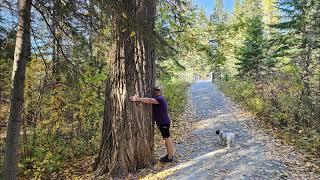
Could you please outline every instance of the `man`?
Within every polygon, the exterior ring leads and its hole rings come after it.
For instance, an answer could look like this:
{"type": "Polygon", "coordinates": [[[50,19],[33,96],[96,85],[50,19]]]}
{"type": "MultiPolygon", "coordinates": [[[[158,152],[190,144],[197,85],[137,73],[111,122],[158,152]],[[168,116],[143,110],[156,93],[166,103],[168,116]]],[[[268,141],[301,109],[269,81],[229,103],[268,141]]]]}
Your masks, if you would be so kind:
{"type": "Polygon", "coordinates": [[[151,98],[142,98],[137,96],[133,96],[129,97],[130,101],[135,102],[140,102],[148,104],[152,104],[153,108],[153,117],[156,122],[157,125],[165,142],[166,147],[167,151],[167,155],[161,158],[160,157],[160,162],[164,163],[171,162],[173,161],[174,151],[174,146],[171,138],[170,137],[170,130],[169,132],[170,125],[170,121],[168,113],[168,105],[166,101],[162,95],[161,94],[161,89],[156,87],[154,90],[154,96],[151,98]]]}

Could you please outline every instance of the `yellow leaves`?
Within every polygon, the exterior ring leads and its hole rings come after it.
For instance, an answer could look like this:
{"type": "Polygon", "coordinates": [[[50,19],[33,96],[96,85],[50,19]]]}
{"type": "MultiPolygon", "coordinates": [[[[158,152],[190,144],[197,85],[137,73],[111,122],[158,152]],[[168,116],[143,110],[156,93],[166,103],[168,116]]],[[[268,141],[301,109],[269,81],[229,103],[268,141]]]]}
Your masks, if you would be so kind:
{"type": "MultiPolygon", "coordinates": [[[[121,14],[124,19],[127,20],[128,20],[128,15],[124,12],[121,13],[121,14]]],[[[130,36],[131,38],[135,36],[136,34],[136,32],[135,31],[131,31],[130,36]]],[[[125,32],[129,29],[124,28],[126,29],[122,29],[121,32],[125,32]]]]}
{"type": "Polygon", "coordinates": [[[133,31],[130,33],[130,37],[134,37],[136,33],[133,31]]]}
{"type": "MultiPolygon", "coordinates": [[[[135,37],[136,33],[135,31],[130,31],[132,32],[128,35],[132,38],[135,37]]],[[[129,29],[122,29],[121,32],[123,33],[127,31],[129,29]]]]}
{"type": "Polygon", "coordinates": [[[77,119],[80,115],[81,117],[81,112],[79,111],[74,113],[73,114],[73,119],[77,119]]]}
{"type": "Polygon", "coordinates": [[[53,155],[52,152],[49,151],[46,155],[45,157],[45,161],[48,161],[49,158],[50,160],[53,155]]]}
{"type": "MultiPolygon", "coordinates": [[[[135,37],[136,33],[135,31],[131,31],[130,36],[131,38],[135,37]]],[[[124,19],[128,20],[128,17],[126,13],[121,13],[121,15],[122,15],[124,19]]],[[[125,32],[129,29],[124,29],[122,30],[121,31],[121,32],[125,32]]]]}
{"type": "Polygon", "coordinates": [[[127,14],[123,12],[123,13],[120,14],[122,15],[124,19],[128,20],[128,18],[127,14]]]}

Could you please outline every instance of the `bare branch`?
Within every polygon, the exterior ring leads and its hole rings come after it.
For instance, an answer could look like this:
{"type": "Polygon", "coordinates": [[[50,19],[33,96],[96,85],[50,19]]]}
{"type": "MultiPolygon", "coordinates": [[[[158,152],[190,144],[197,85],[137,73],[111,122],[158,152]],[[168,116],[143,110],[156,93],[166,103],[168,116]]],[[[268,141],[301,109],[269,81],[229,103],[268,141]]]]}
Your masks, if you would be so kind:
{"type": "Polygon", "coordinates": [[[3,43],[9,38],[10,34],[14,32],[18,25],[17,22],[12,29],[8,31],[7,32],[5,38],[0,41],[0,46],[3,46],[3,43]]]}
{"type": "MultiPolygon", "coordinates": [[[[32,27],[31,26],[31,31],[34,38],[34,41],[38,51],[40,54],[42,60],[45,66],[45,73],[47,78],[48,76],[50,80],[52,80],[51,76],[47,73],[48,68],[49,70],[48,64],[47,64],[42,52],[41,51],[40,47],[37,42],[36,40],[38,37],[36,36],[34,31],[32,27]]],[[[41,39],[40,37],[39,39],[41,39]]],[[[37,54],[36,55],[37,57],[37,54]]]]}
{"type": "MultiPolygon", "coordinates": [[[[58,39],[55,34],[49,23],[44,14],[38,7],[33,4],[31,5],[39,12],[46,24],[54,38],[57,42],[57,44],[62,54],[62,55],[68,64],[70,64],[78,74],[82,77],[81,74],[74,64],[69,60],[65,54],[63,49],[61,45],[58,40],[58,39]]],[[[69,69],[71,70],[73,75],[76,76],[76,73],[74,72],[72,68],[69,69]]]]}

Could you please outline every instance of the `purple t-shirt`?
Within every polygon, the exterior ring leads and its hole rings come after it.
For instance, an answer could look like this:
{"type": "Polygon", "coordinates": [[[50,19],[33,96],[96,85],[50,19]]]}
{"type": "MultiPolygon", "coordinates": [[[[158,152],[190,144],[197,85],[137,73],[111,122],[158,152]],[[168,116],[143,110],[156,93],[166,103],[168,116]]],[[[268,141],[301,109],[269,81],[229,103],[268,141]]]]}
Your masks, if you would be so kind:
{"type": "Polygon", "coordinates": [[[159,125],[170,125],[170,121],[168,113],[168,105],[166,101],[163,96],[159,95],[161,96],[156,96],[152,97],[155,98],[157,100],[159,104],[153,104],[153,115],[154,119],[159,127],[159,125]]]}

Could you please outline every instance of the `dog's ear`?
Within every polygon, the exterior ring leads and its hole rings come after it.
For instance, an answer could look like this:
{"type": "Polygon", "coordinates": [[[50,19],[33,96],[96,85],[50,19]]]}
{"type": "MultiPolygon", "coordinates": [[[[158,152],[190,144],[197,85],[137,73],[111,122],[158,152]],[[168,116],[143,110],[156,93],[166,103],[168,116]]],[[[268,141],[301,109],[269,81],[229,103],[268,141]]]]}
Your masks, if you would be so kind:
{"type": "Polygon", "coordinates": [[[220,134],[220,130],[218,130],[217,129],[216,134],[220,134]]]}

